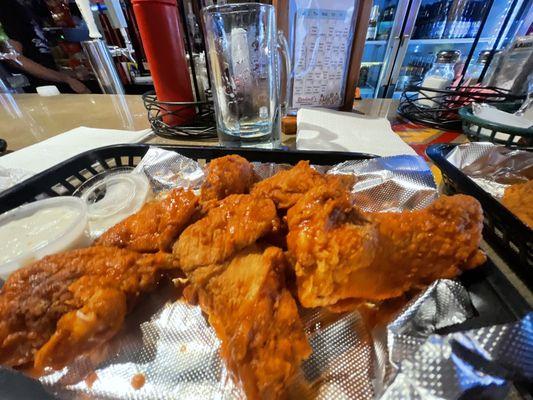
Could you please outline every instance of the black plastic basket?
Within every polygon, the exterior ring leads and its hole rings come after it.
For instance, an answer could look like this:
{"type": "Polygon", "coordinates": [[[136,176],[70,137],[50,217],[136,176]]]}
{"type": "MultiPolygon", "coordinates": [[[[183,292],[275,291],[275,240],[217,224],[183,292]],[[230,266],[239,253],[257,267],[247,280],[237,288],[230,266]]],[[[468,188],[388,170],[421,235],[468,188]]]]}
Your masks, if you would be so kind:
{"type": "Polygon", "coordinates": [[[513,270],[531,287],[533,283],[533,230],[517,217],[490,194],[484,190],[465,174],[446,159],[447,154],[457,145],[447,144],[435,144],[427,148],[426,153],[431,160],[439,167],[442,173],[445,186],[445,192],[449,194],[462,193],[475,197],[482,205],[484,212],[484,225],[483,236],[510,265],[513,270]]]}
{"type": "MultiPolygon", "coordinates": [[[[48,197],[72,194],[83,182],[102,171],[125,166],[135,167],[151,146],[142,144],[129,144],[104,147],[83,153],[32,177],[0,194],[0,213],[7,211],[28,202],[48,197]]],[[[475,270],[463,275],[461,279],[467,287],[485,301],[481,306],[480,317],[486,319],[486,323],[502,323],[523,315],[529,308],[526,302],[513,288],[507,280],[492,263],[488,262],[484,268],[475,270]],[[489,309],[495,307],[499,310],[495,315],[488,315],[489,309]],[[486,316],[483,307],[488,307],[486,316]]],[[[373,155],[359,153],[339,152],[299,151],[211,147],[194,147],[160,146],[164,149],[175,151],[200,162],[208,161],[214,158],[230,154],[238,154],[251,161],[295,164],[301,160],[309,160],[312,164],[323,165],[331,165],[348,160],[357,160],[373,158],[373,155]]]]}
{"type": "Polygon", "coordinates": [[[479,87],[469,87],[465,86],[452,89],[448,88],[441,90],[414,85],[409,85],[402,93],[398,109],[398,113],[405,118],[413,122],[418,123],[445,130],[461,130],[461,120],[459,116],[459,110],[460,108],[473,102],[484,103],[490,103],[509,102],[522,100],[526,97],[513,95],[507,90],[494,87],[486,87],[482,93],[479,87]],[[431,107],[420,102],[421,99],[431,104],[431,107]]]}
{"type": "MultiPolygon", "coordinates": [[[[72,194],[83,182],[102,171],[125,166],[135,167],[149,149],[150,145],[135,144],[107,146],[83,153],[32,177],[0,194],[0,213],[32,201],[48,197],[72,194]]],[[[463,323],[449,327],[439,332],[443,333],[478,328],[483,326],[506,323],[521,318],[532,309],[527,302],[495,265],[490,260],[482,267],[465,273],[459,278],[470,294],[477,316],[463,323]]],[[[348,160],[370,159],[376,156],[366,154],[342,152],[295,151],[250,149],[232,149],[216,147],[193,147],[159,146],[202,162],[230,154],[238,154],[251,161],[294,164],[301,160],[307,160],[316,165],[331,165],[348,160]]],[[[12,371],[0,368],[0,376],[4,383],[1,389],[2,399],[45,398],[39,383],[12,371]]]]}
{"type": "MultiPolygon", "coordinates": [[[[63,195],[71,195],[82,183],[105,170],[126,166],[135,167],[151,146],[140,144],[106,146],[83,153],[32,177],[22,183],[0,193],[0,214],[24,203],[48,197],[63,195]]],[[[283,163],[294,164],[303,159],[319,165],[331,165],[347,160],[355,160],[366,159],[376,157],[373,155],[360,153],[272,150],[259,149],[210,147],[200,147],[186,146],[182,147],[168,146],[158,146],[163,148],[176,151],[183,155],[197,160],[204,161],[230,154],[238,154],[251,161],[283,163]]]]}

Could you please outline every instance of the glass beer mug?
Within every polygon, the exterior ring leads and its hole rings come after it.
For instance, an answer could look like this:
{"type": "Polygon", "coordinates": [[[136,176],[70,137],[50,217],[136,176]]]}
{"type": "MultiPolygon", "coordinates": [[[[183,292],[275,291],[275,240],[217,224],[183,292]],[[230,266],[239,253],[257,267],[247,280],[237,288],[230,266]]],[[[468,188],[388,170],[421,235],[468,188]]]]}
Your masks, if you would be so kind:
{"type": "Polygon", "coordinates": [[[277,146],[280,142],[280,127],[282,112],[285,108],[287,100],[280,101],[281,91],[280,64],[284,67],[286,75],[284,82],[289,82],[290,66],[287,43],[282,33],[276,30],[274,6],[256,3],[244,3],[207,6],[203,11],[207,52],[214,99],[218,135],[221,144],[231,146],[262,145],[266,147],[277,146]],[[280,52],[284,62],[280,63],[280,52]]]}

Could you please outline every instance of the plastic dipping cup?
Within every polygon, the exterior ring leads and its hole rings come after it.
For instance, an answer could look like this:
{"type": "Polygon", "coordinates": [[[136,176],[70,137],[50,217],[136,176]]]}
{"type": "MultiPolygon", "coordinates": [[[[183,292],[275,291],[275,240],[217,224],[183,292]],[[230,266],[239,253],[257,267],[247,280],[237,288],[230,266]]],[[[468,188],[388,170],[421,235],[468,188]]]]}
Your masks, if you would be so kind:
{"type": "Polygon", "coordinates": [[[47,255],[71,249],[85,247],[91,244],[88,229],[87,207],[84,202],[78,198],[65,196],[46,199],[23,205],[6,213],[0,215],[0,277],[6,279],[11,273],[33,261],[37,260],[47,255]]]}
{"type": "MultiPolygon", "coordinates": [[[[144,48],[150,68],[158,101],[165,102],[193,102],[194,98],[184,44],[184,36],[177,11],[177,5],[176,0],[133,0],[133,9],[139,28],[144,48]]],[[[191,120],[195,115],[195,107],[164,104],[163,107],[165,111],[178,111],[180,115],[168,114],[163,116],[163,122],[171,126],[179,125],[191,120]]]]}
{"type": "Polygon", "coordinates": [[[131,172],[124,173],[116,173],[105,177],[92,185],[81,193],[81,199],[86,202],[88,212],[90,233],[92,238],[95,239],[108,229],[141,209],[145,202],[151,198],[151,190],[149,182],[145,175],[131,172]]]}

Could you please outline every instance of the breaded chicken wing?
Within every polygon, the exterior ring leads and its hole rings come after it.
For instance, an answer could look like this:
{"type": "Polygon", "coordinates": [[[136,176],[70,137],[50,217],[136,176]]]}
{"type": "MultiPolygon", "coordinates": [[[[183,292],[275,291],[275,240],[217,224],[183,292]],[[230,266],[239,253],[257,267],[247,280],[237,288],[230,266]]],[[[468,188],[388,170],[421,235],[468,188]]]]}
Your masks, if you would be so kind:
{"type": "Polygon", "coordinates": [[[299,300],[304,307],[330,306],[346,299],[381,300],[399,296],[412,288],[427,284],[436,279],[455,277],[463,270],[478,266],[485,260],[484,255],[477,249],[480,243],[483,217],[481,207],[475,198],[462,195],[441,198],[425,210],[399,213],[378,213],[362,214],[354,208],[349,194],[337,185],[323,185],[308,192],[287,214],[289,232],[287,240],[290,258],[295,266],[299,300]]]}
{"type": "Polygon", "coordinates": [[[95,241],[96,245],[124,248],[144,253],[163,251],[170,252],[173,244],[181,232],[190,222],[197,209],[198,199],[192,191],[181,189],[173,189],[163,198],[146,203],[139,211],[109,229],[99,238],[95,241]]]}
{"type": "Polygon", "coordinates": [[[48,366],[58,370],[79,355],[100,345],[116,334],[122,325],[125,316],[140,295],[155,289],[163,270],[172,267],[171,255],[161,253],[144,255],[128,250],[99,246],[65,252],[47,257],[13,273],[5,283],[0,292],[0,364],[13,367],[27,367],[33,364],[38,371],[48,366]]]}
{"type": "Polygon", "coordinates": [[[506,188],[501,202],[512,212],[527,225],[533,229],[533,180],[524,183],[511,185],[506,188]]]}
{"type": "Polygon", "coordinates": [[[278,209],[285,210],[293,206],[303,194],[312,188],[326,182],[326,176],[318,172],[310,166],[308,161],[300,161],[291,169],[279,172],[273,176],[257,183],[252,189],[251,193],[256,196],[270,198],[275,204],[278,209]]]}
{"type": "Polygon", "coordinates": [[[221,353],[229,370],[237,380],[241,382],[248,399],[277,399],[281,397],[287,385],[299,368],[300,363],[309,356],[311,350],[301,323],[295,301],[285,286],[284,278],[286,261],[280,248],[270,247],[263,251],[257,247],[253,246],[242,251],[224,265],[219,275],[211,278],[208,284],[198,292],[201,307],[207,314],[210,322],[222,342],[221,353]]]}
{"type": "Polygon", "coordinates": [[[260,238],[271,232],[276,230],[279,224],[274,203],[266,198],[258,198],[251,195],[230,195],[219,202],[217,206],[211,209],[205,217],[185,229],[174,246],[173,253],[178,259],[180,267],[186,272],[190,271],[200,266],[215,264],[223,262],[232,256],[238,251],[254,243],[260,238]]]}
{"type": "Polygon", "coordinates": [[[202,208],[206,211],[211,208],[219,201],[232,194],[248,194],[255,178],[254,172],[252,164],[242,157],[237,155],[229,155],[214,159],[208,163],[206,178],[201,187],[200,203],[202,204],[202,208]]]}

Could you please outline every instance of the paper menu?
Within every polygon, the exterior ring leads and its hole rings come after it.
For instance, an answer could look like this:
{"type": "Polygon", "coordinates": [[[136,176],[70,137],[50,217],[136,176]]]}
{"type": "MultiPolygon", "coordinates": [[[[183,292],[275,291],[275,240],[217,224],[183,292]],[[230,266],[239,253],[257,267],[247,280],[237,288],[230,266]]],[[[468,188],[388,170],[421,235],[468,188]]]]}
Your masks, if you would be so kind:
{"type": "Polygon", "coordinates": [[[341,106],[344,95],[344,89],[353,33],[355,0],[295,0],[295,18],[293,40],[293,74],[292,107],[297,108],[304,106],[319,106],[335,108],[341,106]]]}

